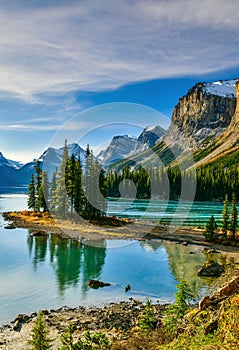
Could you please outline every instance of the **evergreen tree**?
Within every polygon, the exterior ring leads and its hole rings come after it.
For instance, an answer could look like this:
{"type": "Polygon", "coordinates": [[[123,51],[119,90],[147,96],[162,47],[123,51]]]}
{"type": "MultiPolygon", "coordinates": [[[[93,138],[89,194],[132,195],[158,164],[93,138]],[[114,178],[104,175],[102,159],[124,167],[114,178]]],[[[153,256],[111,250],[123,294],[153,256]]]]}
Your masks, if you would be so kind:
{"type": "Polygon", "coordinates": [[[37,160],[37,163],[35,167],[36,175],[36,207],[36,211],[40,211],[40,210],[43,205],[43,199],[42,182],[42,171],[40,166],[40,162],[41,161],[37,160]]]}
{"type": "Polygon", "coordinates": [[[42,184],[41,188],[42,194],[42,202],[43,212],[49,211],[48,210],[49,192],[49,186],[48,173],[44,172],[42,172],[42,184]]]}
{"type": "Polygon", "coordinates": [[[31,181],[28,188],[28,207],[29,209],[33,209],[35,212],[36,208],[36,200],[35,187],[35,183],[34,174],[32,174],[31,179],[31,181]]]}
{"type": "Polygon", "coordinates": [[[223,221],[222,224],[222,231],[224,235],[224,236],[227,240],[227,234],[229,227],[229,223],[230,223],[229,219],[228,202],[228,195],[226,195],[225,198],[224,202],[224,206],[222,214],[223,221]]]}
{"type": "Polygon", "coordinates": [[[74,199],[74,209],[76,212],[77,213],[81,215],[83,210],[84,196],[84,194],[82,186],[82,170],[81,163],[80,159],[78,159],[75,164],[75,168],[74,187],[74,193],[73,191],[74,199]]]}
{"type": "Polygon", "coordinates": [[[56,202],[57,200],[56,207],[56,212],[59,217],[60,215],[60,218],[64,219],[67,217],[68,209],[68,201],[66,185],[66,174],[65,176],[66,167],[68,159],[68,151],[67,142],[65,139],[65,144],[62,159],[60,166],[57,182],[56,197],[56,202]]]}
{"type": "Polygon", "coordinates": [[[236,197],[234,192],[232,195],[232,202],[231,219],[231,223],[230,228],[232,235],[232,239],[235,240],[235,238],[237,230],[238,214],[236,206],[236,197]]]}
{"type": "Polygon", "coordinates": [[[74,185],[75,177],[76,163],[74,154],[72,154],[72,156],[67,160],[65,174],[65,181],[67,194],[70,200],[70,210],[71,214],[73,213],[74,203],[74,193],[75,187],[74,185]]]}
{"type": "Polygon", "coordinates": [[[53,172],[52,177],[52,179],[50,189],[50,209],[52,213],[54,213],[56,212],[57,200],[57,193],[56,191],[57,187],[57,183],[56,172],[53,172]]]}
{"type": "Polygon", "coordinates": [[[205,236],[207,240],[212,242],[216,240],[216,232],[217,226],[214,216],[212,215],[210,219],[208,221],[206,225],[206,232],[204,233],[204,237],[205,236]]]}
{"type": "Polygon", "coordinates": [[[31,340],[30,338],[29,343],[32,347],[32,350],[46,350],[51,348],[52,346],[51,345],[52,341],[48,336],[49,332],[46,326],[44,319],[44,315],[42,311],[39,311],[38,315],[37,316],[35,324],[30,334],[31,336],[31,340]]]}

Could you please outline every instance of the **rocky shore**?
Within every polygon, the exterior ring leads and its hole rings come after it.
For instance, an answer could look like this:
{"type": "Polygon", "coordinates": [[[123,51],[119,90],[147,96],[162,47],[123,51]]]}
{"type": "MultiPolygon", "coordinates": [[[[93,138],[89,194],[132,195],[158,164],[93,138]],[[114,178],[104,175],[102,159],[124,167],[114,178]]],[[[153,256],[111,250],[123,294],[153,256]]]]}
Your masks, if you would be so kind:
{"type": "MultiPolygon", "coordinates": [[[[101,331],[107,334],[111,341],[126,339],[132,329],[137,329],[139,319],[144,312],[145,305],[138,301],[133,299],[128,302],[113,303],[101,308],[91,308],[87,309],[82,307],[74,308],[63,307],[56,310],[43,310],[47,326],[50,331],[50,336],[54,341],[52,350],[56,350],[61,345],[60,336],[71,322],[74,326],[75,332],[78,336],[82,334],[87,330],[94,331],[101,331]]],[[[3,350],[24,350],[28,349],[28,345],[29,335],[33,326],[37,314],[35,313],[28,316],[23,314],[19,315],[10,324],[2,326],[0,330],[0,348],[3,350]]],[[[166,305],[157,305],[152,305],[152,309],[155,321],[160,325],[166,305]]]]}

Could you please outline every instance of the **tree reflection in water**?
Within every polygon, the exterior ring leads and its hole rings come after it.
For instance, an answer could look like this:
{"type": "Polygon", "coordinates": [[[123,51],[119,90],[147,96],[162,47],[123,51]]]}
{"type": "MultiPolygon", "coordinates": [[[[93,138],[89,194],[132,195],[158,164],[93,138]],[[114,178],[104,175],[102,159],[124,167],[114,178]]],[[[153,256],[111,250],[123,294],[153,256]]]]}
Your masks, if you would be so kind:
{"type": "Polygon", "coordinates": [[[33,237],[29,234],[27,238],[27,242],[29,254],[32,258],[33,267],[36,271],[40,262],[42,263],[49,257],[50,264],[55,272],[58,286],[59,294],[64,295],[65,290],[71,286],[76,287],[81,283],[81,288],[84,293],[87,291],[86,281],[89,279],[97,279],[100,277],[102,269],[104,265],[106,256],[106,244],[105,240],[97,241],[87,241],[87,244],[81,244],[81,243],[71,239],[64,239],[57,235],[51,234],[47,236],[37,237],[33,237]]]}

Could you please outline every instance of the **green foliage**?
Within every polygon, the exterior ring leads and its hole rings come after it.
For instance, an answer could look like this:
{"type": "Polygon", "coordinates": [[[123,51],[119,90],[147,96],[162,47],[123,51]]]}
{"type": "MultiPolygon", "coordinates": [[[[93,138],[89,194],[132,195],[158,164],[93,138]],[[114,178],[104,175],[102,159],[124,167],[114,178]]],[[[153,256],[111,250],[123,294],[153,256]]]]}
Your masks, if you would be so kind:
{"type": "Polygon", "coordinates": [[[176,296],[175,302],[169,306],[167,310],[165,312],[165,317],[163,321],[164,324],[169,331],[175,332],[180,324],[181,320],[182,322],[183,317],[188,310],[190,306],[190,302],[193,298],[193,297],[188,286],[184,280],[182,280],[177,286],[177,291],[175,294],[175,298],[176,296]]]}
{"type": "Polygon", "coordinates": [[[82,171],[81,163],[80,159],[75,159],[74,153],[70,158],[68,155],[68,150],[67,141],[65,141],[64,149],[59,171],[53,172],[51,185],[48,180],[48,174],[41,171],[39,160],[35,168],[36,174],[36,185],[34,181],[34,174],[29,185],[29,190],[28,207],[38,211],[47,211],[49,205],[51,212],[55,214],[61,219],[78,219],[78,214],[82,215],[85,219],[100,219],[107,214],[107,201],[105,198],[107,194],[107,186],[105,173],[98,161],[94,159],[93,154],[88,145],[86,152],[86,161],[85,172],[82,171]]]}
{"type": "Polygon", "coordinates": [[[32,350],[44,350],[51,349],[52,345],[51,346],[52,341],[53,340],[48,337],[49,332],[46,326],[44,319],[44,315],[42,311],[39,311],[39,312],[36,319],[35,324],[30,334],[32,339],[28,340],[32,350]]]}
{"type": "Polygon", "coordinates": [[[231,218],[230,228],[232,235],[232,239],[235,240],[235,238],[237,230],[238,218],[238,214],[236,206],[236,197],[234,192],[232,195],[232,201],[231,218]]]}
{"type": "Polygon", "coordinates": [[[204,350],[208,349],[213,350],[225,349],[230,350],[238,350],[239,330],[239,295],[237,294],[220,304],[220,313],[215,312],[215,309],[203,310],[204,311],[194,310],[194,316],[187,314],[187,322],[183,333],[166,344],[157,347],[162,350],[181,350],[185,349],[196,350],[204,350]],[[214,321],[217,314],[217,326],[212,330],[208,332],[208,325],[214,321]]]}
{"type": "Polygon", "coordinates": [[[210,219],[208,221],[206,225],[206,230],[204,234],[205,238],[210,242],[212,242],[216,241],[217,237],[217,233],[216,232],[217,228],[217,224],[213,215],[212,215],[210,219]]]}
{"type": "Polygon", "coordinates": [[[228,201],[228,195],[226,194],[224,202],[224,206],[222,214],[223,221],[222,224],[222,231],[224,235],[224,236],[227,240],[227,235],[229,227],[229,222],[230,224],[229,218],[228,201]]]}
{"type": "Polygon", "coordinates": [[[109,341],[105,334],[98,332],[91,334],[88,329],[88,331],[86,331],[82,339],[79,339],[74,342],[73,338],[74,328],[72,324],[70,324],[62,335],[61,338],[62,346],[58,349],[61,350],[106,350],[110,349],[110,346],[109,341]]]}
{"type": "Polygon", "coordinates": [[[146,302],[145,310],[144,315],[139,320],[139,325],[142,331],[150,331],[154,330],[156,325],[155,320],[154,320],[152,311],[151,306],[150,300],[147,297],[146,302]]]}
{"type": "Polygon", "coordinates": [[[35,212],[36,206],[36,198],[35,187],[35,183],[34,174],[32,174],[30,183],[28,187],[28,207],[29,209],[33,209],[35,212]]]}

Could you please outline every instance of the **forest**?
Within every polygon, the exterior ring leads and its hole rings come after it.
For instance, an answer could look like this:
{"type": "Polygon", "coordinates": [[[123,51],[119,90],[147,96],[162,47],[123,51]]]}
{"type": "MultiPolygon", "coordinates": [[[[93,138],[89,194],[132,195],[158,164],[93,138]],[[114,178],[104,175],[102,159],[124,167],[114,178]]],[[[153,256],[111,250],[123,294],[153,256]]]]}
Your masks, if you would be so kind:
{"type": "Polygon", "coordinates": [[[141,166],[135,167],[125,166],[119,171],[113,170],[106,172],[94,155],[88,144],[86,151],[86,158],[83,168],[81,160],[73,155],[68,155],[67,141],[65,145],[61,164],[57,170],[52,174],[52,178],[49,182],[48,174],[42,170],[42,166],[38,160],[35,169],[35,174],[32,175],[29,186],[28,207],[36,211],[42,210],[45,211],[49,210],[54,214],[62,218],[72,217],[76,213],[87,219],[92,219],[104,217],[107,211],[107,197],[121,197],[143,199],[166,199],[177,200],[179,199],[201,201],[223,201],[226,195],[231,199],[233,193],[239,193],[239,168],[235,166],[228,168],[224,166],[202,166],[193,171],[191,170],[181,171],[178,165],[173,167],[153,166],[145,167],[141,166]]]}

